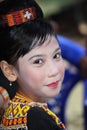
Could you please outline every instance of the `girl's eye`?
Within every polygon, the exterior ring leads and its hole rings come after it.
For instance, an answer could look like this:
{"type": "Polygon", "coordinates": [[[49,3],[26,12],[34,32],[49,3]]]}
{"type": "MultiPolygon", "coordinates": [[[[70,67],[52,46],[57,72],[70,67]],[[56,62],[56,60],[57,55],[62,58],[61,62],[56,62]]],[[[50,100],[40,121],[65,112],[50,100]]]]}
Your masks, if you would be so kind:
{"type": "Polygon", "coordinates": [[[60,59],[61,57],[61,52],[57,53],[54,55],[55,60],[56,59],[60,59]]]}
{"type": "Polygon", "coordinates": [[[34,61],[34,64],[42,64],[44,62],[40,59],[38,59],[34,61]]]}

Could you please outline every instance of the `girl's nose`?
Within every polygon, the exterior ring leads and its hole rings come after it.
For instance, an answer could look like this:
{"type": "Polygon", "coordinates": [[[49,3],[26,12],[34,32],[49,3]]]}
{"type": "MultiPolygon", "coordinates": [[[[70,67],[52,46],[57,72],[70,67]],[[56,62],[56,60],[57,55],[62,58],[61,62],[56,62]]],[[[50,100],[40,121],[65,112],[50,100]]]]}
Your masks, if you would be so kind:
{"type": "Polygon", "coordinates": [[[57,63],[53,62],[51,62],[48,67],[48,76],[51,77],[58,75],[59,72],[57,63]]]}

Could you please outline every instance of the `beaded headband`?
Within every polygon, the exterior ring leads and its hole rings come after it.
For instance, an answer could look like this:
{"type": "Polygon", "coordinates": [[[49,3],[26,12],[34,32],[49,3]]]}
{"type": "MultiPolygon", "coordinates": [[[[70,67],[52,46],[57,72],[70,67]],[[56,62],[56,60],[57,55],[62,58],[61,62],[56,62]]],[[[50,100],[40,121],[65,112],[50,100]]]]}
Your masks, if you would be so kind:
{"type": "Polygon", "coordinates": [[[18,25],[27,21],[30,21],[35,19],[36,17],[36,15],[35,8],[33,7],[29,8],[26,8],[22,10],[17,11],[9,13],[5,15],[0,16],[2,17],[3,24],[6,26],[13,27],[11,26],[18,25]]]}

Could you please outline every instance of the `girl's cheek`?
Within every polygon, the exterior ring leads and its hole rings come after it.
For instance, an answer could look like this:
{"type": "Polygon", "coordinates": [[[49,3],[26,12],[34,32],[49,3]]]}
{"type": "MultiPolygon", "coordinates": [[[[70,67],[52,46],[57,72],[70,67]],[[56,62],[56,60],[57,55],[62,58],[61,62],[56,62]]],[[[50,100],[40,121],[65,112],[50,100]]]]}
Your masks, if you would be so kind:
{"type": "Polygon", "coordinates": [[[60,69],[61,75],[64,76],[65,70],[65,63],[62,59],[62,62],[60,66],[61,66],[60,69]]]}
{"type": "Polygon", "coordinates": [[[39,82],[43,80],[45,76],[43,71],[40,72],[32,73],[30,75],[29,81],[30,79],[34,82],[39,82]]]}

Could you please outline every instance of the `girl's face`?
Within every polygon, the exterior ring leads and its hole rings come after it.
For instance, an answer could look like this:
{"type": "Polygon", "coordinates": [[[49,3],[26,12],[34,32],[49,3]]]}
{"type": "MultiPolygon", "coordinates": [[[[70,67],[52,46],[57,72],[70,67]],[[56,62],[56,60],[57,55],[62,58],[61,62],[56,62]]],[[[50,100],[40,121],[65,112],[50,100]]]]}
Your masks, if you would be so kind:
{"type": "Polygon", "coordinates": [[[61,50],[58,44],[58,42],[55,37],[48,37],[48,38],[44,43],[42,46],[39,46],[33,49],[28,53],[24,56],[19,58],[18,63],[17,75],[18,79],[17,80],[19,84],[19,92],[35,101],[44,101],[45,99],[46,98],[53,97],[57,95],[59,93],[64,76],[64,64],[63,60],[61,56],[61,50]]]}

